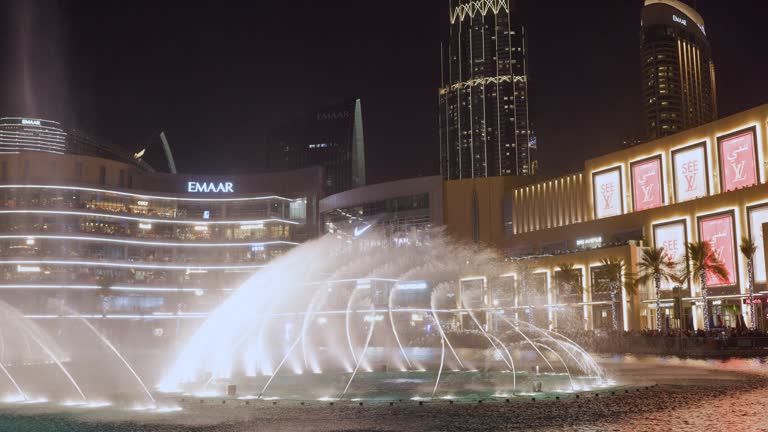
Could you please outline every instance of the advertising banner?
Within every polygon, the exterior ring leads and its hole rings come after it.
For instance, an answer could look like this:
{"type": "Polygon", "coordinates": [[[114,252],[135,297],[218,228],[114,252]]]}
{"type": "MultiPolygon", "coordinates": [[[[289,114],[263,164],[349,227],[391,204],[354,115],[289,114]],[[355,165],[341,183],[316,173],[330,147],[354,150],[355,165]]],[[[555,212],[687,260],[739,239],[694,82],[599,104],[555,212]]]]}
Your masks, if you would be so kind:
{"type": "MultiPolygon", "coordinates": [[[[670,259],[677,265],[683,265],[685,257],[686,233],[686,225],[683,220],[678,222],[660,224],[654,226],[654,243],[656,247],[662,247],[670,259]]],[[[662,281],[662,289],[670,289],[673,285],[666,281],[662,281]]]]}
{"type": "Polygon", "coordinates": [[[675,194],[677,202],[681,202],[705,196],[708,194],[708,178],[706,152],[704,144],[701,144],[677,151],[672,152],[675,187],[675,194]]]}
{"type": "Polygon", "coordinates": [[[596,218],[601,218],[618,215],[622,214],[622,195],[621,172],[619,166],[612,169],[593,174],[593,195],[596,218]]]}
{"type": "Polygon", "coordinates": [[[756,246],[757,248],[755,254],[754,264],[755,282],[766,282],[766,267],[764,258],[764,244],[762,232],[762,226],[764,223],[768,223],[768,205],[749,209],[750,237],[756,246]]]}
{"type": "Polygon", "coordinates": [[[735,285],[737,280],[737,274],[735,249],[734,245],[733,218],[732,213],[699,219],[700,240],[709,242],[714,252],[724,265],[728,273],[728,277],[724,280],[712,274],[708,273],[706,276],[707,287],[711,287],[735,285]]]}
{"type": "Polygon", "coordinates": [[[754,136],[753,131],[749,131],[742,134],[719,140],[720,165],[722,188],[723,192],[727,192],[733,190],[758,184],[754,136]]]}
{"type": "Polygon", "coordinates": [[[663,203],[663,197],[661,168],[661,158],[657,157],[649,160],[633,163],[631,168],[632,172],[633,198],[633,207],[635,211],[640,211],[660,207],[663,203]]]}

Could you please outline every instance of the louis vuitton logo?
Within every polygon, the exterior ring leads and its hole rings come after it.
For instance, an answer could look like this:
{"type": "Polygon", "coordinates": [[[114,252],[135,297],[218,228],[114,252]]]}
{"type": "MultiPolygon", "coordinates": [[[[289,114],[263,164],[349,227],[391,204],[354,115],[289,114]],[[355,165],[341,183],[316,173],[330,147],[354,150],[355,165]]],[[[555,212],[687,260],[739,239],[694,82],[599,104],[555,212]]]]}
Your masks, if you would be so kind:
{"type": "Polygon", "coordinates": [[[710,242],[712,246],[713,251],[718,260],[722,260],[723,253],[725,246],[724,244],[720,244],[720,240],[727,237],[726,233],[722,232],[712,235],[710,242]]]}
{"type": "Polygon", "coordinates": [[[739,153],[745,152],[749,150],[749,144],[746,143],[739,145],[739,147],[733,150],[726,158],[730,164],[734,171],[735,177],[733,181],[735,182],[744,181],[746,178],[746,174],[744,169],[746,160],[742,160],[741,162],[737,162],[739,157],[739,153]]]}
{"type": "Polygon", "coordinates": [[[698,174],[694,173],[693,174],[689,174],[685,175],[686,187],[686,192],[690,192],[696,190],[697,184],[697,175],[698,174]]]}
{"type": "Polygon", "coordinates": [[[653,199],[653,192],[655,188],[656,185],[650,184],[652,185],[642,185],[641,188],[643,195],[643,202],[651,202],[653,199]]]}
{"type": "Polygon", "coordinates": [[[734,177],[733,181],[735,182],[744,181],[746,178],[746,173],[744,172],[745,164],[746,161],[742,161],[738,163],[735,163],[731,162],[731,167],[733,168],[735,177],[734,177]]]}
{"type": "Polygon", "coordinates": [[[656,175],[656,169],[651,169],[646,173],[638,180],[643,196],[642,202],[651,202],[653,199],[653,192],[655,188],[656,184],[648,184],[648,178],[656,175]]]}
{"type": "Polygon", "coordinates": [[[605,184],[601,186],[601,193],[603,200],[604,206],[604,210],[610,210],[613,206],[613,197],[615,192],[615,188],[613,183],[608,183],[610,184],[605,184]]]}
{"type": "Polygon", "coordinates": [[[612,197],[612,193],[608,193],[604,192],[603,195],[604,205],[604,209],[608,210],[609,209],[613,206],[611,206],[612,197]]]}

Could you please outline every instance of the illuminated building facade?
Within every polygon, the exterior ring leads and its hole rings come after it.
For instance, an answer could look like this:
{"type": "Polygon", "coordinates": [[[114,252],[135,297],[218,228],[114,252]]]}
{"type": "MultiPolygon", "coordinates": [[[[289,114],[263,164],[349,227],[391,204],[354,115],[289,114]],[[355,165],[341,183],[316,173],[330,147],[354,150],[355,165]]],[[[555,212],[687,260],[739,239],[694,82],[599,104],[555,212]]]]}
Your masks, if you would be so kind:
{"type": "Polygon", "coordinates": [[[409,238],[428,238],[431,229],[443,225],[443,183],[440,176],[430,176],[377,184],[354,189],[327,197],[320,201],[319,209],[322,220],[324,233],[353,238],[361,235],[370,229],[384,232],[387,238],[396,242],[402,242],[409,238]]]}
{"type": "Polygon", "coordinates": [[[363,124],[362,104],[360,99],[350,99],[318,110],[309,112],[302,117],[288,123],[283,127],[273,130],[268,138],[271,148],[268,157],[268,169],[298,169],[313,166],[322,166],[325,171],[325,178],[323,182],[323,189],[326,195],[330,195],[366,185],[365,150],[363,124]]]}
{"type": "Polygon", "coordinates": [[[22,151],[33,151],[60,154],[65,153],[67,135],[58,122],[34,118],[12,117],[2,117],[0,121],[0,153],[5,154],[12,153],[18,153],[22,151]]]}
{"type": "Polygon", "coordinates": [[[443,52],[442,84],[439,90],[439,115],[441,174],[445,180],[516,175],[528,175],[537,173],[536,144],[529,117],[529,103],[526,34],[524,27],[515,21],[514,11],[510,7],[510,0],[450,0],[450,40],[443,52]]]}
{"type": "Polygon", "coordinates": [[[694,9],[678,0],[646,0],[642,12],[641,35],[641,53],[644,118],[648,139],[655,139],[674,134],[686,129],[710,122],[717,118],[715,71],[703,19],[694,9]]]}
{"type": "Polygon", "coordinates": [[[0,154],[0,298],[32,318],[63,331],[76,312],[93,319],[105,319],[114,326],[130,326],[139,339],[162,341],[189,327],[183,324],[203,317],[259,268],[317,233],[317,202],[321,194],[322,169],[316,167],[295,171],[239,176],[203,176],[177,175],[146,171],[140,165],[91,156],[22,151],[15,154],[0,154]]]}
{"type": "Polygon", "coordinates": [[[2,117],[0,121],[0,154],[17,154],[23,151],[33,151],[57,154],[75,154],[93,156],[138,165],[142,170],[153,171],[155,170],[144,162],[134,157],[132,153],[78,129],[72,129],[65,131],[60,123],[55,121],[35,118],[17,117],[2,117]]]}
{"type": "MultiPolygon", "coordinates": [[[[625,260],[629,271],[637,273],[644,246],[664,247],[673,260],[682,262],[687,242],[709,241],[727,269],[729,276],[725,281],[708,276],[708,304],[713,317],[720,316],[726,325],[735,326],[735,318],[741,313],[749,323],[747,260],[739,249],[743,237],[749,237],[757,246],[753,273],[757,303],[756,322],[765,329],[768,295],[763,227],[768,221],[768,189],[765,155],[768,150],[768,104],[660,139],[651,141],[586,161],[582,172],[544,180],[531,179],[527,184],[471,181],[446,182],[445,221],[449,231],[469,240],[473,235],[466,209],[475,206],[480,222],[480,240],[504,251],[506,256],[530,270],[546,294],[547,301],[536,309],[560,326],[579,323],[590,329],[612,329],[611,299],[604,289],[601,259],[616,256],[625,260]],[[570,297],[561,297],[564,287],[559,279],[561,263],[573,264],[584,288],[570,292],[570,297]]],[[[683,286],[678,297],[670,283],[662,286],[663,321],[672,327],[703,328],[703,296],[698,282],[683,286]]],[[[626,329],[656,328],[655,290],[650,286],[639,286],[638,295],[621,294],[616,320],[626,329]]],[[[546,324],[546,318],[541,318],[538,324],[546,324]]]]}

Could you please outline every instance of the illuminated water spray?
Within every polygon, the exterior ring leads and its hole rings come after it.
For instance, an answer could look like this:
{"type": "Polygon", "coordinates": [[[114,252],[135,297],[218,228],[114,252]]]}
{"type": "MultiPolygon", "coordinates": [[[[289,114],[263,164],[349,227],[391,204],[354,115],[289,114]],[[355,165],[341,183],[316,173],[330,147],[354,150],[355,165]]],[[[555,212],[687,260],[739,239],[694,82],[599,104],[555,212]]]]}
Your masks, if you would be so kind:
{"type": "MultiPolygon", "coordinates": [[[[387,371],[392,367],[399,372],[435,370],[437,378],[426,397],[436,397],[446,377],[446,362],[456,364],[450,374],[474,373],[479,367],[511,374],[508,390],[515,391],[519,376],[540,363],[572,382],[574,376],[603,378],[602,372],[583,349],[559,334],[517,321],[514,305],[490,305],[490,294],[501,275],[509,273],[509,266],[490,251],[454,243],[436,231],[429,241],[401,241],[397,247],[373,230],[366,230],[365,235],[350,241],[329,236],[301,245],[273,261],[250,278],[213,312],[181,350],[158,384],[160,391],[195,391],[225,384],[237,384],[239,388],[257,387],[252,396],[267,399],[267,392],[278,392],[290,383],[302,382],[303,375],[326,375],[343,379],[337,389],[340,398],[347,398],[356,379],[375,379],[381,373],[360,375],[364,371],[387,371]],[[481,280],[481,284],[463,282],[481,280]]],[[[315,389],[310,385],[299,388],[306,394],[329,389],[315,389]]]]}
{"type": "Polygon", "coordinates": [[[126,359],[122,355],[107,338],[100,333],[90,322],[75,312],[76,316],[116,355],[133,376],[149,399],[151,400],[153,404],[157,402],[144,383],[136,372],[126,359]]]}
{"type": "MultiPolygon", "coordinates": [[[[8,353],[13,357],[6,360],[6,365],[9,362],[21,364],[28,363],[41,363],[50,362],[55,364],[66,378],[83,401],[87,402],[86,396],[77,382],[62,362],[63,353],[54,340],[35,324],[27,319],[17,310],[4,302],[0,300],[0,326],[8,330],[3,332],[3,346],[11,345],[8,353]],[[39,352],[35,352],[29,344],[29,340],[33,341],[39,352]]],[[[6,375],[13,383],[18,392],[26,397],[19,384],[3,366],[6,375]]]]}

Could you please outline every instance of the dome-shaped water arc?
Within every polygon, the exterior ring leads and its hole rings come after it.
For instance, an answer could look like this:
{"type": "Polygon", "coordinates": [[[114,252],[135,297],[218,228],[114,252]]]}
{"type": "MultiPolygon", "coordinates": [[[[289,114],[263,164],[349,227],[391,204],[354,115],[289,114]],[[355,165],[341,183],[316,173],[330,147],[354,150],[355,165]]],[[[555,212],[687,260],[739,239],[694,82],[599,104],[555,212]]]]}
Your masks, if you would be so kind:
{"type": "MultiPolygon", "coordinates": [[[[217,386],[234,383],[258,399],[282,392],[294,398],[343,398],[352,396],[363,373],[374,374],[381,383],[401,379],[392,377],[411,372],[421,374],[413,391],[428,397],[439,397],[450,390],[441,388],[441,381],[483,371],[496,374],[491,386],[512,393],[528,388],[543,374],[562,377],[553,386],[566,389],[578,388],[585,382],[602,383],[605,374],[584,349],[534,318],[533,310],[546,311],[548,300],[534,286],[516,277],[531,274],[525,263],[508,263],[491,249],[455,242],[440,231],[394,243],[374,231],[352,241],[329,236],[303,244],[271,263],[248,280],[209,316],[180,352],[157,387],[161,390],[212,393],[217,386]],[[296,384],[288,390],[284,383],[296,384]]],[[[375,379],[369,386],[376,392],[375,379]]]]}

